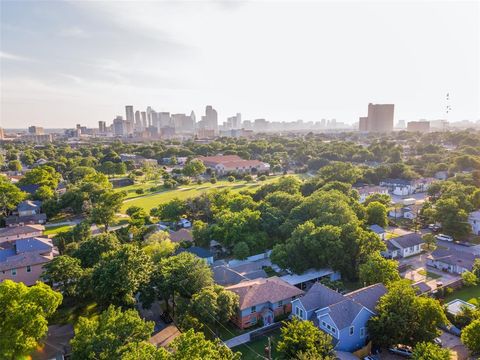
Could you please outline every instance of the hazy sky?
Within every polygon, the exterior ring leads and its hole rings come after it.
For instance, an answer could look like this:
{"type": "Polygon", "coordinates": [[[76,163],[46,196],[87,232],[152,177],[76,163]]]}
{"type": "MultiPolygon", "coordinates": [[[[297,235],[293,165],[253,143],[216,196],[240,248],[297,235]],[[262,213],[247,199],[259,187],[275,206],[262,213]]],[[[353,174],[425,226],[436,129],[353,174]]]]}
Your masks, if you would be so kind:
{"type": "Polygon", "coordinates": [[[208,103],[218,109],[220,122],[239,111],[244,119],[265,118],[272,121],[317,120],[327,117],[350,123],[366,114],[368,102],[396,104],[395,119],[445,118],[445,93],[450,92],[452,111],[449,120],[480,119],[480,2],[388,1],[368,2],[230,1],[190,2],[131,1],[1,1],[1,127],[23,127],[34,124],[50,127],[71,127],[77,123],[96,126],[99,120],[111,122],[116,114],[124,115],[124,106],[129,103],[142,110],[150,104],[156,111],[185,112],[195,111],[198,119],[208,103]]]}

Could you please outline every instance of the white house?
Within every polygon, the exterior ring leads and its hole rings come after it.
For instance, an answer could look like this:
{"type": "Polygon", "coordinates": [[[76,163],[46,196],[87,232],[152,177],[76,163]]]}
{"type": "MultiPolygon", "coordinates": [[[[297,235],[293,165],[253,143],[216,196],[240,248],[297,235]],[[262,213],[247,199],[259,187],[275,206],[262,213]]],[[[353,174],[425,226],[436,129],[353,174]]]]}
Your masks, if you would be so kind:
{"type": "Polygon", "coordinates": [[[359,202],[361,203],[365,202],[366,198],[371,195],[376,194],[380,194],[389,195],[388,190],[388,188],[380,186],[374,186],[367,185],[360,187],[356,188],[359,194],[359,202]]]}
{"type": "Polygon", "coordinates": [[[471,226],[472,230],[472,233],[476,235],[480,235],[480,209],[469,214],[468,221],[471,226]]]}
{"type": "Polygon", "coordinates": [[[474,263],[476,259],[480,257],[471,253],[462,251],[458,251],[453,249],[446,249],[436,248],[427,258],[427,265],[451,273],[457,274],[461,274],[466,271],[471,271],[474,263]]]}
{"type": "Polygon", "coordinates": [[[184,228],[190,228],[192,225],[190,221],[188,219],[182,218],[178,223],[178,225],[184,228]]]}
{"type": "Polygon", "coordinates": [[[384,228],[378,225],[374,224],[369,227],[370,230],[375,233],[383,240],[385,240],[386,234],[386,232],[384,228]]]}
{"type": "Polygon", "coordinates": [[[387,251],[383,252],[382,255],[388,258],[396,258],[401,257],[403,258],[413,256],[421,253],[422,249],[422,245],[424,242],[419,233],[410,233],[394,238],[390,239],[386,241],[387,251]]]}

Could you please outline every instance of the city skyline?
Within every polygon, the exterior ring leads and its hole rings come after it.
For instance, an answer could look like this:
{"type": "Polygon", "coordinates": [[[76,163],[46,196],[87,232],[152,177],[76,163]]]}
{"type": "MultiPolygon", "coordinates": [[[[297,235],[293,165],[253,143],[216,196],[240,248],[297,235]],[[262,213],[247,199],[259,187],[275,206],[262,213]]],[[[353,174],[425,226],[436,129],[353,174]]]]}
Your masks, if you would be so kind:
{"type": "Polygon", "coordinates": [[[32,124],[50,128],[72,127],[78,122],[94,128],[100,120],[110,123],[126,104],[134,104],[136,109],[152,106],[159,112],[202,114],[206,103],[217,108],[219,125],[238,112],[248,120],[261,118],[274,122],[319,121],[324,117],[353,125],[363,113],[367,103],[395,103],[395,123],[399,120],[413,121],[421,119],[476,120],[480,119],[478,2],[432,2],[402,3],[342,2],[262,3],[236,2],[167,3],[91,2],[47,2],[38,3],[2,2],[1,27],[1,99],[0,126],[6,128],[25,128],[32,124]],[[445,93],[450,93],[452,110],[447,118],[445,112],[445,93]]]}

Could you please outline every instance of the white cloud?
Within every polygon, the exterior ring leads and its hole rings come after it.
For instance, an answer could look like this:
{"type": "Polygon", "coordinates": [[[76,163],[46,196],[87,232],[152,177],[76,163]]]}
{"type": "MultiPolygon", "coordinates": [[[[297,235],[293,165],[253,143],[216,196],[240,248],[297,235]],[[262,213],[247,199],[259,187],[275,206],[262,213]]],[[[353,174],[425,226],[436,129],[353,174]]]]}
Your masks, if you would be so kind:
{"type": "Polygon", "coordinates": [[[32,61],[32,59],[22,56],[10,53],[5,53],[7,52],[0,51],[0,59],[4,60],[19,61],[32,61]]]}
{"type": "Polygon", "coordinates": [[[70,38],[87,38],[91,36],[86,31],[79,27],[75,26],[67,28],[66,28],[60,31],[60,36],[70,38]]]}

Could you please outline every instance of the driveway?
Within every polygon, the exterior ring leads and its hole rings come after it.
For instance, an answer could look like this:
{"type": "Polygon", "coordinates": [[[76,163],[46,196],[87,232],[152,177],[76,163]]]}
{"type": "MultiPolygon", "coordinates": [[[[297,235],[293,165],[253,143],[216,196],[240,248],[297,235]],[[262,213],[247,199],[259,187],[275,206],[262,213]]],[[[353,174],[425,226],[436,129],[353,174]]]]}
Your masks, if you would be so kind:
{"type": "Polygon", "coordinates": [[[456,353],[456,359],[460,360],[464,360],[468,359],[469,352],[467,348],[462,344],[460,338],[457,336],[442,331],[442,333],[440,337],[442,341],[442,347],[450,349],[452,352],[456,353]]]}

